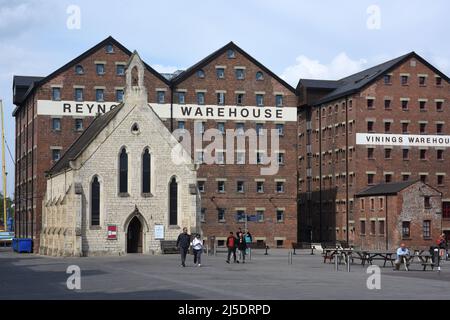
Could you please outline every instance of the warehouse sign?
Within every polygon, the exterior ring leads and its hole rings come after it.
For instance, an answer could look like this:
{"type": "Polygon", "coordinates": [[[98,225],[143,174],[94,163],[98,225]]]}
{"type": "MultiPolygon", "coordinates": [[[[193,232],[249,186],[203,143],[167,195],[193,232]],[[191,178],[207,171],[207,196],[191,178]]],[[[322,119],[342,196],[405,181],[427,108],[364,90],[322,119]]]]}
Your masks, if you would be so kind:
{"type": "MultiPolygon", "coordinates": [[[[257,120],[268,121],[297,121],[297,113],[296,108],[290,107],[279,108],[275,107],[235,106],[201,105],[187,105],[172,104],[172,114],[170,104],[149,104],[160,118],[166,119],[172,117],[178,119],[213,120],[246,120],[253,121],[257,120]]],[[[37,112],[39,115],[58,116],[94,116],[97,114],[102,114],[111,110],[117,106],[118,102],[87,102],[37,100],[37,112]]]]}
{"type": "Polygon", "coordinates": [[[400,146],[423,147],[450,147],[450,136],[438,135],[412,135],[390,134],[379,134],[357,133],[356,138],[356,144],[361,145],[388,146],[400,146]]]}

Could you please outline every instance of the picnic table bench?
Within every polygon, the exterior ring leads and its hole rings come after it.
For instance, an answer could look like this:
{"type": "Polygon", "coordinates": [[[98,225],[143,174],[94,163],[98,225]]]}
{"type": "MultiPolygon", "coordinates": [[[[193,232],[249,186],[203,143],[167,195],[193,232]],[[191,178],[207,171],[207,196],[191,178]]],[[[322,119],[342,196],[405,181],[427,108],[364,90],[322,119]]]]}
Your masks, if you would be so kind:
{"type": "Polygon", "coordinates": [[[178,249],[177,247],[177,241],[175,240],[161,240],[161,252],[164,254],[169,254],[180,253],[179,247],[178,249]]]}
{"type": "Polygon", "coordinates": [[[292,247],[294,256],[296,253],[296,249],[311,249],[311,243],[309,242],[292,242],[292,247]]]}

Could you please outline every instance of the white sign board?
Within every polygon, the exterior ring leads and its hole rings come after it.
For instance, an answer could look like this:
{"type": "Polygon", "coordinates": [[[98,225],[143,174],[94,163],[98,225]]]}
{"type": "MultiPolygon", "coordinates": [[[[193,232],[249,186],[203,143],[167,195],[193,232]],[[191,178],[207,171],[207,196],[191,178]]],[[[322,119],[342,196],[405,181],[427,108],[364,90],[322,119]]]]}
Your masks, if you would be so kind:
{"type": "Polygon", "coordinates": [[[390,134],[379,134],[357,133],[356,136],[356,144],[361,145],[386,146],[400,146],[423,147],[450,147],[450,136],[438,135],[412,135],[390,134]]]}
{"type": "MultiPolygon", "coordinates": [[[[224,106],[212,105],[172,104],[172,115],[174,119],[223,120],[238,120],[243,121],[247,120],[252,121],[258,120],[267,121],[279,121],[284,122],[293,121],[297,121],[297,109],[294,107],[267,107],[245,106],[224,106]]],[[[38,115],[58,116],[94,116],[99,113],[102,114],[109,111],[119,104],[116,102],[86,102],[64,101],[37,100],[37,111],[38,115]]],[[[170,104],[149,104],[160,118],[166,119],[171,117],[171,108],[170,104]]]]}
{"type": "Polygon", "coordinates": [[[155,240],[164,240],[164,225],[155,225],[154,228],[155,240]]]}

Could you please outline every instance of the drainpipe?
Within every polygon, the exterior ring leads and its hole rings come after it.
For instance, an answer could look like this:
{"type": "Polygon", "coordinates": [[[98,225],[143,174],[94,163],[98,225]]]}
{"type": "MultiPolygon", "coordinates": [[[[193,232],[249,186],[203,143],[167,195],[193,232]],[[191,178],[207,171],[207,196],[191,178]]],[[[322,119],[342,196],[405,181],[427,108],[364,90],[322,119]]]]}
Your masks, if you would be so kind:
{"type": "Polygon", "coordinates": [[[389,244],[388,223],[388,200],[389,196],[387,194],[385,197],[385,227],[386,245],[386,250],[389,250],[389,244]]]}
{"type": "Polygon", "coordinates": [[[349,124],[348,123],[348,96],[346,96],[345,101],[345,107],[346,105],[345,114],[345,119],[346,127],[345,125],[346,133],[346,185],[346,242],[349,243],[349,190],[349,160],[348,151],[349,153],[348,146],[348,133],[349,135],[348,128],[349,124]]]}
{"type": "Polygon", "coordinates": [[[322,114],[322,106],[319,106],[319,185],[320,183],[319,190],[319,229],[320,227],[319,234],[319,239],[321,243],[323,240],[322,234],[323,230],[322,221],[322,150],[322,120],[321,122],[322,114]]]}

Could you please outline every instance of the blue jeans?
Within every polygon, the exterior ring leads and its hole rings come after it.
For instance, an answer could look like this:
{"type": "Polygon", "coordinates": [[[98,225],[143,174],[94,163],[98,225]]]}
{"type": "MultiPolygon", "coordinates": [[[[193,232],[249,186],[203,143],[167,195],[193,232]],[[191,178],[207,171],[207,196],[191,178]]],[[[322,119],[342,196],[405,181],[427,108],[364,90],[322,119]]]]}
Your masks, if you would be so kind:
{"type": "Polygon", "coordinates": [[[203,249],[199,249],[199,250],[194,249],[193,251],[194,257],[194,264],[199,263],[197,264],[201,264],[201,256],[203,249]]]}

